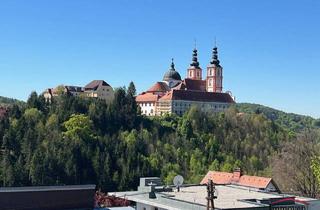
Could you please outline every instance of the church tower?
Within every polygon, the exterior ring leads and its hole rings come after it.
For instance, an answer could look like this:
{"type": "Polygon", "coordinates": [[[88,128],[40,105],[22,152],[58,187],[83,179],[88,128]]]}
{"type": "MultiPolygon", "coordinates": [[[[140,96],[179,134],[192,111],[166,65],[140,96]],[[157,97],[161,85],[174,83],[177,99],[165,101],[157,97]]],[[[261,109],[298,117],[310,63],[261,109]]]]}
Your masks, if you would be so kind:
{"type": "Polygon", "coordinates": [[[211,62],[210,63],[207,68],[206,88],[206,90],[209,92],[217,92],[221,93],[222,91],[222,87],[223,75],[222,77],[223,69],[221,65],[220,67],[220,62],[218,58],[218,53],[216,45],[213,49],[213,53],[211,62]]]}
{"type": "Polygon", "coordinates": [[[190,66],[187,71],[187,78],[197,80],[202,80],[202,69],[200,68],[197,56],[197,50],[196,47],[193,51],[192,62],[190,65],[190,66]]]}

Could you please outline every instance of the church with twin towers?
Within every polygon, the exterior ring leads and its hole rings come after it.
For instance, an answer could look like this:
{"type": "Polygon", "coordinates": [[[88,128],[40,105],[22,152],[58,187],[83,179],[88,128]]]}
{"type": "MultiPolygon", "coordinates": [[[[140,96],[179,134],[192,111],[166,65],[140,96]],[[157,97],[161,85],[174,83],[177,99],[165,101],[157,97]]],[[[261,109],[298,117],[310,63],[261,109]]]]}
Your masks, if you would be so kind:
{"type": "Polygon", "coordinates": [[[217,112],[223,111],[231,105],[235,103],[235,99],[232,95],[230,91],[223,92],[223,69],[218,58],[218,49],[216,45],[212,51],[212,58],[206,68],[205,77],[203,79],[203,71],[198,60],[198,51],[195,46],[192,55],[192,60],[186,72],[186,78],[182,79],[180,74],[175,68],[173,58],[170,67],[165,73],[162,80],[154,84],[147,90],[139,94],[136,98],[136,102],[140,106],[142,114],[149,116],[158,116],[167,113],[181,115],[193,106],[197,106],[202,110],[206,112],[210,111],[217,112]]]}

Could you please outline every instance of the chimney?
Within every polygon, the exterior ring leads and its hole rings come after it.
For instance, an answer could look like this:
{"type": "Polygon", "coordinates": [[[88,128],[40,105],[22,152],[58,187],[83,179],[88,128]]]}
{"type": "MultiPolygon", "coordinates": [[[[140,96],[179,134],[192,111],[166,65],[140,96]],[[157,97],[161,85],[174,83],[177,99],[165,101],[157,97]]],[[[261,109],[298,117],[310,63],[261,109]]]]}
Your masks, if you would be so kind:
{"type": "Polygon", "coordinates": [[[233,173],[232,182],[238,182],[239,181],[241,176],[242,176],[242,172],[240,168],[235,168],[237,169],[234,169],[233,173]]]}

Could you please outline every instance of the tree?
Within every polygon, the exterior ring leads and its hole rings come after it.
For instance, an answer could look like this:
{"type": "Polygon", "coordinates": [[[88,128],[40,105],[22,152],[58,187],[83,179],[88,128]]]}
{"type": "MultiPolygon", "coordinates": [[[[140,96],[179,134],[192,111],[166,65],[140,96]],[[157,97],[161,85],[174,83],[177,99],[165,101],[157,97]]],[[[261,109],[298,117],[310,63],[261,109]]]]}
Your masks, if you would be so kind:
{"type": "Polygon", "coordinates": [[[73,114],[65,123],[64,121],[64,125],[66,129],[66,130],[64,133],[65,136],[71,139],[79,140],[80,139],[85,140],[94,138],[93,128],[93,124],[91,120],[86,116],[83,114],[73,114]]]}
{"type": "Polygon", "coordinates": [[[315,166],[315,162],[311,162],[315,157],[319,156],[319,149],[318,138],[317,134],[313,131],[306,131],[302,134],[298,135],[296,141],[286,142],[283,143],[281,151],[272,158],[272,170],[273,176],[276,182],[279,186],[282,191],[296,194],[300,194],[304,196],[312,197],[316,197],[319,192],[319,184],[317,178],[317,171],[315,166]]]}

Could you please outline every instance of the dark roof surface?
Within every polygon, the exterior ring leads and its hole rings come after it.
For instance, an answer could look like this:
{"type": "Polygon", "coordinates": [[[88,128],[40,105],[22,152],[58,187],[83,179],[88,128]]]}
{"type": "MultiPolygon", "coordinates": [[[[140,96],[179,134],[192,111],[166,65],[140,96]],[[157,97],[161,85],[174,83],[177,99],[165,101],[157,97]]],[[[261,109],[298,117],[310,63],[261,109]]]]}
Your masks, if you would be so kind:
{"type": "Polygon", "coordinates": [[[161,98],[159,99],[162,100],[177,100],[196,101],[215,102],[230,103],[234,103],[234,101],[232,97],[227,93],[206,92],[184,90],[172,90],[169,92],[161,98]]]}
{"type": "Polygon", "coordinates": [[[86,210],[93,209],[94,203],[95,185],[72,185],[70,186],[52,186],[30,187],[14,187],[0,188],[0,209],[3,210],[72,210],[79,209],[86,210]]]}
{"type": "Polygon", "coordinates": [[[173,89],[184,90],[202,91],[206,91],[206,80],[200,80],[190,79],[186,78],[177,86],[173,89]]]}
{"type": "Polygon", "coordinates": [[[78,190],[82,190],[95,189],[96,186],[94,185],[67,185],[65,186],[39,186],[21,187],[0,187],[0,192],[28,192],[33,191],[31,192],[38,191],[36,192],[43,191],[63,191],[78,190]]]}
{"type": "Polygon", "coordinates": [[[86,91],[87,90],[95,90],[100,86],[111,86],[103,80],[94,80],[92,81],[84,87],[86,91]]]}
{"type": "Polygon", "coordinates": [[[180,74],[176,71],[172,69],[169,69],[165,74],[163,78],[163,81],[176,80],[181,80],[181,78],[180,74]]]}

